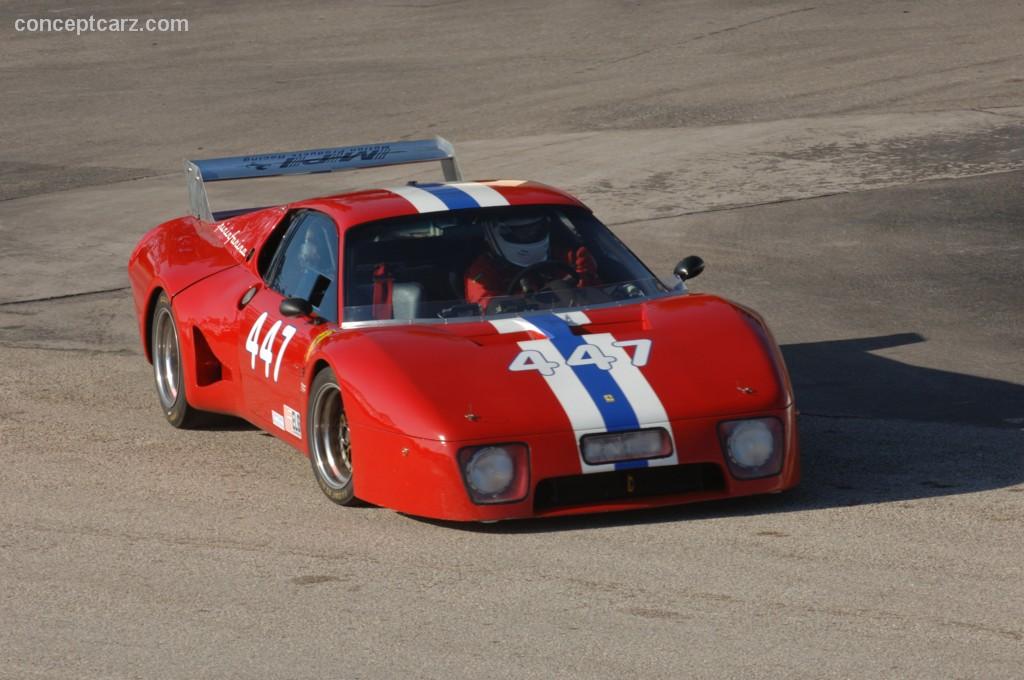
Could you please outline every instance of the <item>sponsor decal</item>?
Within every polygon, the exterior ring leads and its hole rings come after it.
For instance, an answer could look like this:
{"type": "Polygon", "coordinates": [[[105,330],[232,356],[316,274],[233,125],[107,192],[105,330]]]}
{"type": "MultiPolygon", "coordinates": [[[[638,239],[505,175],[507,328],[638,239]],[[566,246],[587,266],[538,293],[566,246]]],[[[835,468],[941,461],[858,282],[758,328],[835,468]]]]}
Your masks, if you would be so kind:
{"type": "Polygon", "coordinates": [[[261,172],[286,169],[298,166],[327,166],[342,165],[354,160],[360,160],[367,161],[385,159],[395,151],[390,145],[371,145],[360,147],[353,147],[322,151],[308,151],[300,153],[273,154],[242,157],[246,167],[252,168],[261,172]]]}
{"type": "Polygon", "coordinates": [[[302,435],[301,422],[301,417],[298,411],[294,410],[289,405],[284,405],[283,411],[284,429],[291,434],[301,439],[302,435]]]}
{"type": "Polygon", "coordinates": [[[313,354],[319,345],[319,344],[338,331],[335,329],[326,329],[314,336],[307,350],[304,359],[304,363],[308,363],[313,354]]]}
{"type": "Polygon", "coordinates": [[[285,420],[283,415],[275,411],[271,412],[272,419],[274,426],[280,429],[285,430],[285,420]]]}
{"type": "Polygon", "coordinates": [[[216,226],[215,233],[221,238],[222,242],[226,245],[230,246],[244,258],[245,258],[248,252],[245,246],[237,236],[240,230],[231,231],[228,227],[228,222],[222,222],[216,226]]]}

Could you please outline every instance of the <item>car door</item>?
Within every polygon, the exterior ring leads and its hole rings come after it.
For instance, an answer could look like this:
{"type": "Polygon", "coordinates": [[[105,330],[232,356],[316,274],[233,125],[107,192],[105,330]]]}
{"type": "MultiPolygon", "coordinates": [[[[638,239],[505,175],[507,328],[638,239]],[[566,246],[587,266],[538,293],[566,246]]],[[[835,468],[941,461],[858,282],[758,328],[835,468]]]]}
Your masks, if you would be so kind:
{"type": "Polygon", "coordinates": [[[337,329],[338,311],[339,238],[337,226],[327,214],[313,210],[300,210],[287,221],[286,230],[266,270],[262,272],[263,284],[241,311],[239,319],[240,365],[248,419],[285,439],[295,438],[297,446],[304,438],[303,421],[305,417],[306,388],[304,374],[307,353],[318,335],[337,329]],[[279,309],[285,298],[299,298],[309,301],[314,312],[312,316],[284,316],[279,309]]]}

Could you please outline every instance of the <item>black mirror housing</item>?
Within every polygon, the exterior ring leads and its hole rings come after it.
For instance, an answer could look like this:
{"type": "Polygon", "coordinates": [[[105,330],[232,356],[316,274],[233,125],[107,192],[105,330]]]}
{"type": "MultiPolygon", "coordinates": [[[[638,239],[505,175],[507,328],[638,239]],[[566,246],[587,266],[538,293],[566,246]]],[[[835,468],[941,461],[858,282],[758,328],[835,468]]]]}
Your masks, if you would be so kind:
{"type": "Polygon", "coordinates": [[[282,316],[289,317],[305,316],[310,318],[313,314],[313,306],[308,300],[297,297],[291,297],[285,299],[281,302],[279,310],[282,316]]]}
{"type": "Polygon", "coordinates": [[[694,278],[701,274],[706,266],[701,256],[691,255],[686,257],[677,264],[673,272],[676,277],[681,281],[683,281],[694,278]]]}

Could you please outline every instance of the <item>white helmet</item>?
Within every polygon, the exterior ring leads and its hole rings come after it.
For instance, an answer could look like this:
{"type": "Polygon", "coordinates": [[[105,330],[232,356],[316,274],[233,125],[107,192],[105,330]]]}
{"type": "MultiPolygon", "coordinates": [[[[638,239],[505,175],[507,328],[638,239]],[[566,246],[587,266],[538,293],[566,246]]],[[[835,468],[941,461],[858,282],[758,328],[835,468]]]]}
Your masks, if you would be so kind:
{"type": "Polygon", "coordinates": [[[542,262],[548,259],[550,237],[548,220],[545,216],[510,217],[488,224],[487,233],[494,248],[504,259],[520,267],[525,267],[542,262]]]}

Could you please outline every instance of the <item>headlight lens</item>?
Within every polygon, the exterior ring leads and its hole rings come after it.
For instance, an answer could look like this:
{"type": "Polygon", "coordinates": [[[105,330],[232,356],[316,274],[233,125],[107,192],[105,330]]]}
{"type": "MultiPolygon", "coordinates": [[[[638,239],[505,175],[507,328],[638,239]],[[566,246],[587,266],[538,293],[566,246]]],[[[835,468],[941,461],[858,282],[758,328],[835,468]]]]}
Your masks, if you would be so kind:
{"type": "Polygon", "coordinates": [[[501,444],[462,449],[459,453],[459,462],[470,497],[476,503],[497,503],[517,501],[525,497],[528,489],[529,481],[529,471],[527,449],[524,444],[501,444]]]}
{"type": "Polygon", "coordinates": [[[778,419],[770,417],[722,422],[720,426],[720,434],[727,462],[734,477],[741,479],[752,479],[774,475],[780,472],[782,463],[783,435],[783,426],[778,419]]]}
{"type": "Polygon", "coordinates": [[[591,465],[603,464],[629,460],[657,458],[668,456],[672,453],[671,440],[666,430],[661,427],[644,430],[618,433],[586,435],[582,438],[581,444],[584,460],[591,465]]]}
{"type": "Polygon", "coordinates": [[[473,490],[484,495],[493,495],[505,490],[511,482],[514,476],[514,467],[511,457],[505,449],[498,447],[486,447],[476,452],[470,459],[466,467],[466,475],[467,481],[473,490]]]}

